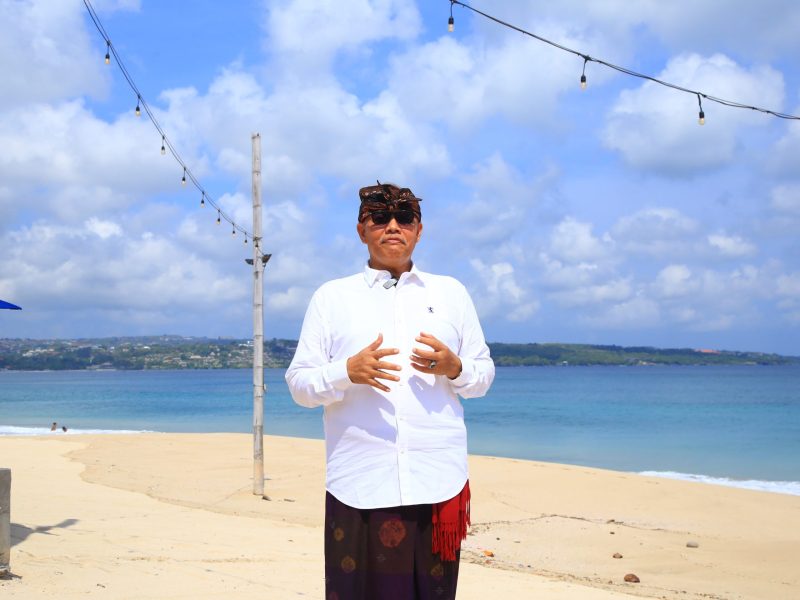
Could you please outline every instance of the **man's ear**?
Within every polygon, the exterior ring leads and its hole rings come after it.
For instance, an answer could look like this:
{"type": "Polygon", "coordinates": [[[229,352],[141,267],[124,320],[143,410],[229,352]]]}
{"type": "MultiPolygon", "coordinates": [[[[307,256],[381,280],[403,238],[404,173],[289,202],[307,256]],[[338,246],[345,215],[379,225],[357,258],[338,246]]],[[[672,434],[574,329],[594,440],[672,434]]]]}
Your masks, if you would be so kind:
{"type": "Polygon", "coordinates": [[[362,222],[358,222],[357,225],[357,230],[359,237],[360,238],[362,242],[366,244],[366,240],[364,224],[362,222]]]}
{"type": "Polygon", "coordinates": [[[420,220],[419,224],[417,236],[417,240],[418,242],[421,237],[423,228],[423,225],[421,221],[420,220]]]}

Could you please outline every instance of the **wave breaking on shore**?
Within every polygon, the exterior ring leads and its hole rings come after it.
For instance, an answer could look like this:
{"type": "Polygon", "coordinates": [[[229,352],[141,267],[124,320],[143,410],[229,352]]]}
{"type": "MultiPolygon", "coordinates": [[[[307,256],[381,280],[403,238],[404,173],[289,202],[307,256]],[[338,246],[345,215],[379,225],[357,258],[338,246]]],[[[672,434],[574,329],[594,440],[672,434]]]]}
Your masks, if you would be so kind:
{"type": "Polygon", "coordinates": [[[704,483],[723,486],[778,493],[800,496],[800,481],[790,481],[746,480],[741,480],[724,477],[716,477],[698,474],[693,474],[670,471],[642,471],[637,474],[648,476],[704,483]]]}

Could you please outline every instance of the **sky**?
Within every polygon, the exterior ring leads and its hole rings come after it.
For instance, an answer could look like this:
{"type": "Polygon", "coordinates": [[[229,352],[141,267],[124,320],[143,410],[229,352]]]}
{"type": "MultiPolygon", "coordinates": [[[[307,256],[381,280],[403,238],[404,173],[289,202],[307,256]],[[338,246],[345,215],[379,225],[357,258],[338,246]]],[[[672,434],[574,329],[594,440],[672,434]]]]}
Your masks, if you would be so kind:
{"type": "MultiPolygon", "coordinates": [[[[561,342],[762,351],[800,356],[800,123],[704,101],[705,125],[699,126],[697,98],[589,62],[586,90],[579,88],[583,60],[454,6],[455,31],[448,34],[449,0],[244,0],[237,2],[157,0],[94,0],[93,5],[125,66],[178,153],[209,194],[242,229],[252,232],[251,133],[262,135],[263,251],[273,254],[264,274],[265,337],[297,338],[309,297],[324,281],[361,271],[368,254],[355,232],[359,188],[379,180],[410,187],[422,199],[424,234],[413,256],[419,269],[458,277],[473,296],[488,342],[561,342]]],[[[198,189],[180,184],[182,168],[171,155],[160,155],[161,137],[146,116],[135,117],[136,98],[115,63],[104,65],[106,46],[82,2],[74,0],[0,0],[0,298],[22,306],[23,311],[0,311],[0,337],[63,338],[169,334],[242,338],[252,336],[252,247],[208,206],[201,207],[198,189]]],[[[472,6],[580,52],[711,95],[800,116],[800,5],[793,0],[596,1],[472,0],[472,6]]]]}

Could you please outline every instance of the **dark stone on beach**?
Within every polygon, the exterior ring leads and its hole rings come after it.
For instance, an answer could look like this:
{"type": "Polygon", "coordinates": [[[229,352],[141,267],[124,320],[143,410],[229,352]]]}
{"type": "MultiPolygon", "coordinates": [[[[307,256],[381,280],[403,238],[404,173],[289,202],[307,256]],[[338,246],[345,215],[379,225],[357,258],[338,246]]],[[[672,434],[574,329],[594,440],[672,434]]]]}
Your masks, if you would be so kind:
{"type": "Polygon", "coordinates": [[[689,541],[686,543],[686,547],[691,548],[698,548],[699,546],[698,542],[694,541],[689,541]]]}
{"type": "Polygon", "coordinates": [[[262,494],[262,500],[271,501],[271,499],[268,495],[264,494],[263,496],[262,494]]]}
{"type": "Polygon", "coordinates": [[[635,583],[639,583],[640,581],[639,577],[634,574],[630,573],[624,576],[624,581],[626,582],[635,583]]]}
{"type": "Polygon", "coordinates": [[[613,535],[616,533],[613,531],[608,532],[612,535],[613,535]]]}
{"type": "Polygon", "coordinates": [[[610,519],[606,521],[607,524],[614,523],[615,523],[615,519],[610,519]]]}
{"type": "Polygon", "coordinates": [[[624,558],[623,557],[623,555],[617,552],[613,554],[613,558],[618,559],[624,558]]]}

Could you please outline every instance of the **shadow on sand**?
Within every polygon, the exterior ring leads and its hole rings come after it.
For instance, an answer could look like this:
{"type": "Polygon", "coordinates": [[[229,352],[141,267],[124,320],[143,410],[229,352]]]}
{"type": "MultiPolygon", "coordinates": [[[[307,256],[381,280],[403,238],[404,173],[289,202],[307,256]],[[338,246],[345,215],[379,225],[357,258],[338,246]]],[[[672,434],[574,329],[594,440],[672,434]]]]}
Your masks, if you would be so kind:
{"type": "Polygon", "coordinates": [[[66,519],[61,522],[53,525],[46,525],[38,526],[33,528],[22,525],[11,523],[10,534],[12,547],[25,541],[30,535],[38,534],[51,535],[50,531],[56,529],[64,529],[72,526],[80,522],[76,519],[66,519]]]}

